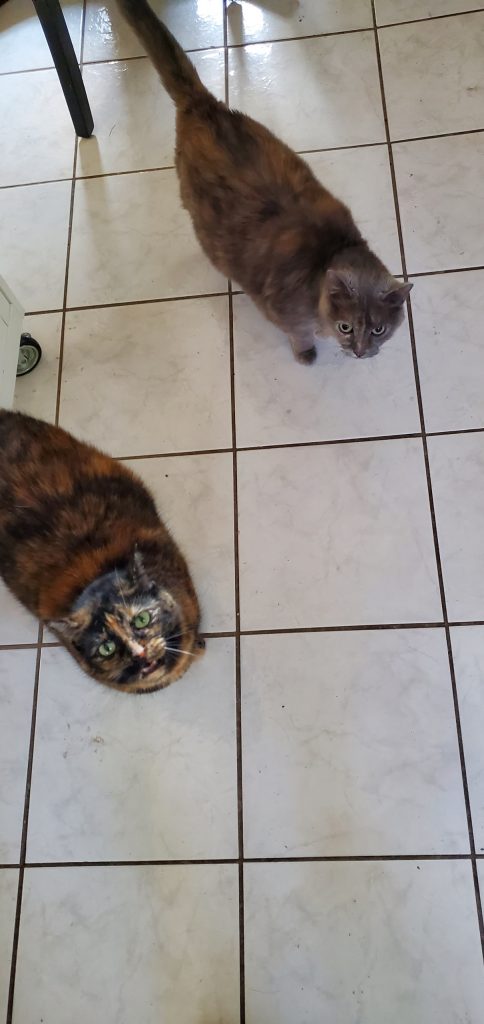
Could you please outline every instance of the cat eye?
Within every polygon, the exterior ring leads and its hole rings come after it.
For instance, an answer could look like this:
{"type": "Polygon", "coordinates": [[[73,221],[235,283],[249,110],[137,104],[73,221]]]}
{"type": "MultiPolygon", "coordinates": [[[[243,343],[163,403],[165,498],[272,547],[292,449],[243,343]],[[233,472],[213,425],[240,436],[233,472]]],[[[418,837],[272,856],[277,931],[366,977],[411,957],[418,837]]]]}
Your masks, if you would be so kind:
{"type": "Polygon", "coordinates": [[[152,618],[151,612],[144,610],[137,614],[133,620],[132,625],[137,629],[143,629],[147,627],[151,622],[152,618]]]}
{"type": "Polygon", "coordinates": [[[113,656],[116,650],[116,643],[113,641],[106,641],[101,643],[98,649],[98,653],[101,657],[105,658],[109,658],[113,656]]]}
{"type": "Polygon", "coordinates": [[[346,322],[337,322],[337,330],[344,335],[348,335],[353,333],[353,329],[352,325],[346,322]]]}
{"type": "Polygon", "coordinates": [[[372,329],[371,333],[375,336],[379,336],[383,334],[385,330],[385,326],[384,324],[376,326],[372,329]]]}

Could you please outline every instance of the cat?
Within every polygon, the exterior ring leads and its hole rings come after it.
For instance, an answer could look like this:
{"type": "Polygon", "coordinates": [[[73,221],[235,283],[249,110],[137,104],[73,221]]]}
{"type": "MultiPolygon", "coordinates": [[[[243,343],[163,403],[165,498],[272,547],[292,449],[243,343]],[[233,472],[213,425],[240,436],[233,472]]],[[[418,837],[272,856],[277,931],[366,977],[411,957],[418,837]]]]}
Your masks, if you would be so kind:
{"type": "Polygon", "coordinates": [[[118,0],[118,5],[145,48],[177,108],[176,162],[182,202],[191,216],[200,245],[217,269],[229,278],[237,281],[268,319],[289,335],[296,359],[309,365],[316,357],[315,336],[334,335],[345,351],[359,357],[375,354],[403,320],[403,308],[413,284],[396,281],[368,246],[355,224],[348,208],[319,183],[305,162],[273,134],[253,118],[229,108],[206,89],[188,57],[145,0],[118,0]]]}
{"type": "Polygon", "coordinates": [[[158,515],[154,500],[139,478],[122,464],[54,426],[20,413],[0,410],[0,575],[18,601],[50,628],[86,672],[100,682],[126,692],[148,692],[162,688],[179,678],[201,653],[205,644],[199,635],[200,610],[185,559],[158,515]]]}

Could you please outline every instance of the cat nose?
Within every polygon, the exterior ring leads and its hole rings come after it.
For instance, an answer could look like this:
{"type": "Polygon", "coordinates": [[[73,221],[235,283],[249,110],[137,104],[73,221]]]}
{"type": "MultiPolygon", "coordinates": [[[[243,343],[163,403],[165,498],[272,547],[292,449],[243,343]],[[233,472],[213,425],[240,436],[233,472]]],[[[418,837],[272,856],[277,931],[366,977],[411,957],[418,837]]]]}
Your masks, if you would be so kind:
{"type": "Polygon", "coordinates": [[[141,658],[146,658],[146,653],[145,648],[140,644],[135,641],[132,641],[129,646],[131,651],[134,656],[141,658]]]}

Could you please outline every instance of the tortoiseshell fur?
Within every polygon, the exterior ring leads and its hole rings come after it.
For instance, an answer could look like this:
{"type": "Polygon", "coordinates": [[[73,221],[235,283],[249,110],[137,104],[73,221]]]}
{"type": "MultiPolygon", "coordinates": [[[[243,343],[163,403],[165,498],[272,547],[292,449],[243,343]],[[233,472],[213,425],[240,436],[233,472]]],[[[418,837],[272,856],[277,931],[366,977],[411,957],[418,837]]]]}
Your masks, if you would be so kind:
{"type": "Polygon", "coordinates": [[[19,413],[0,411],[0,574],[15,597],[54,632],[87,673],[106,684],[133,693],[163,688],[181,676],[204,647],[198,633],[200,616],[198,602],[185,560],[159,517],[154,501],[142,482],[128,468],[89,445],[83,444],[61,429],[19,413]],[[134,628],[135,617],[148,610],[151,621],[145,629],[134,628]],[[116,651],[107,658],[99,656],[99,647],[108,642],[116,651]]]}
{"type": "MultiPolygon", "coordinates": [[[[191,216],[198,240],[210,260],[224,275],[240,283],[266,317],[289,336],[296,359],[307,364],[316,358],[315,338],[319,335],[334,335],[344,350],[359,357],[376,353],[383,342],[389,339],[403,319],[403,307],[412,285],[395,280],[362,237],[348,208],[320,184],[306,163],[259,122],[216,99],[203,85],[191,61],[145,0],[118,0],[119,6],[153,62],[166,89],[176,105],[176,162],[182,202],[191,216]]],[[[355,155],[355,175],[359,166],[355,155]]]]}

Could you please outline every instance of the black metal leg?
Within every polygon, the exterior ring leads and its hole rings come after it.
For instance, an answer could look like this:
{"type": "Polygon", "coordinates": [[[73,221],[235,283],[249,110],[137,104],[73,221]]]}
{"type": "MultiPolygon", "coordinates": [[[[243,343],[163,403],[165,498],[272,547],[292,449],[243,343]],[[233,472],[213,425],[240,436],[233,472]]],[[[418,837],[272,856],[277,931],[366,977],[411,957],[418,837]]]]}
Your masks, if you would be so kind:
{"type": "Polygon", "coordinates": [[[33,0],[36,11],[42,26],[67,103],[77,135],[88,138],[92,133],[94,124],[85,88],[59,0],[33,0]]]}

